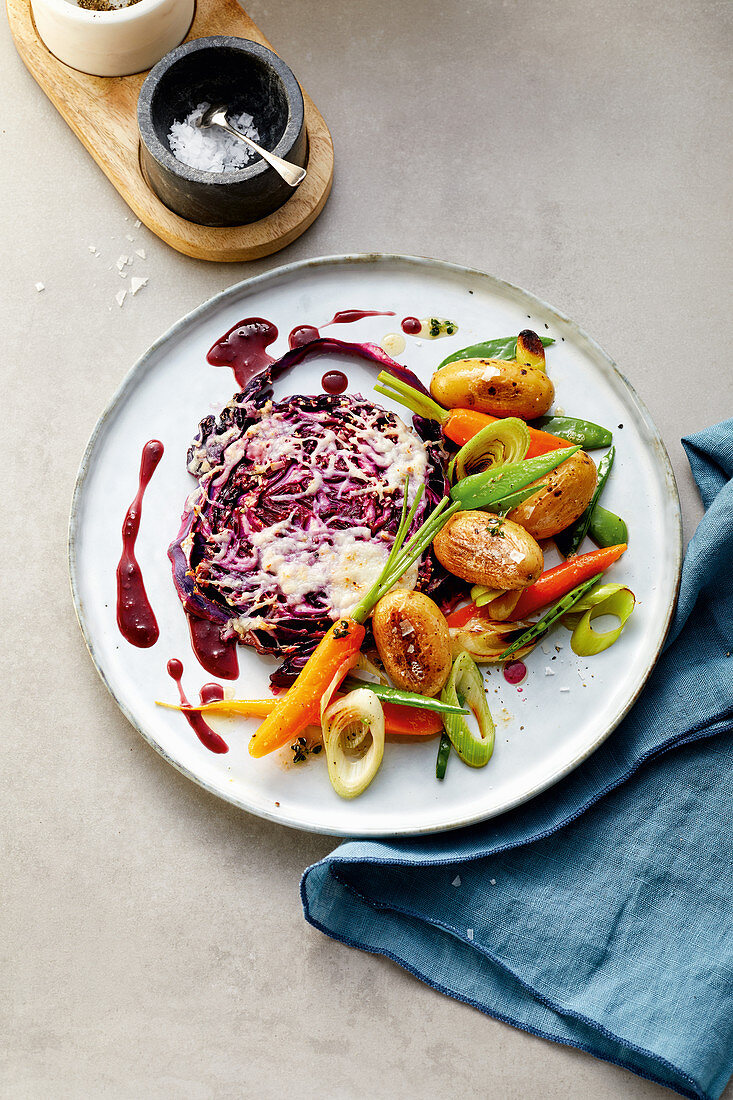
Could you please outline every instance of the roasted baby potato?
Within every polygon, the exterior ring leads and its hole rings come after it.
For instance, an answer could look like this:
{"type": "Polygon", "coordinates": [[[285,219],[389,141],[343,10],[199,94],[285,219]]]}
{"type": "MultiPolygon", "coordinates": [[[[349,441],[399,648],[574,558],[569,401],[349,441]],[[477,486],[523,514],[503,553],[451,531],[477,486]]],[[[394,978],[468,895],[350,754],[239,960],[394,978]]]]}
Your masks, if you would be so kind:
{"type": "Polygon", "coordinates": [[[546,374],[544,348],[539,337],[529,329],[518,336],[516,360],[486,359],[468,359],[458,360],[440,369],[433,376],[430,387],[433,398],[447,408],[472,408],[499,417],[514,416],[527,420],[543,415],[550,407],[554,398],[554,386],[546,374]]]}
{"type": "Polygon", "coordinates": [[[507,519],[502,519],[488,512],[468,509],[455,515],[434,539],[433,548],[437,558],[448,571],[467,581],[492,588],[508,590],[520,589],[535,582],[542,572],[544,561],[542,551],[535,540],[523,527],[507,519]]]}
{"type": "Polygon", "coordinates": [[[436,604],[425,594],[413,591],[397,590],[387,594],[377,603],[372,616],[372,628],[378,652],[388,674],[397,688],[430,696],[436,696],[446,683],[452,664],[450,635],[445,617],[436,604]]]}
{"type": "Polygon", "coordinates": [[[537,484],[545,484],[544,488],[528,498],[508,514],[508,519],[520,525],[536,539],[544,539],[554,536],[574,522],[586,508],[593,494],[597,479],[595,464],[585,451],[578,451],[554,470],[538,480],[537,484]]]}

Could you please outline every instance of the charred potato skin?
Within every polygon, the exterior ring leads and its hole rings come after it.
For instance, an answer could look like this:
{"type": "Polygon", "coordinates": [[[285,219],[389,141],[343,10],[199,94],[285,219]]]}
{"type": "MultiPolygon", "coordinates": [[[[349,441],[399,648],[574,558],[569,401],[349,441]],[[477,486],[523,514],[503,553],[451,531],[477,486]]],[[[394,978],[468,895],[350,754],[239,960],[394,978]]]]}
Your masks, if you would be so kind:
{"type": "Polygon", "coordinates": [[[436,696],[446,683],[452,665],[452,649],[448,625],[443,614],[435,603],[423,593],[400,590],[386,594],[377,604],[372,615],[372,628],[378,652],[390,678],[398,688],[430,696],[436,696]],[[409,625],[407,633],[402,629],[409,625]]]}
{"type": "Polygon", "coordinates": [[[493,359],[463,359],[450,364],[433,374],[430,387],[433,398],[446,408],[472,408],[498,417],[515,416],[528,420],[544,415],[554,401],[554,386],[543,369],[518,362],[493,359]]]}
{"type": "Polygon", "coordinates": [[[544,539],[552,537],[571,525],[583,512],[589,503],[596,486],[597,474],[594,462],[586,452],[578,451],[549,474],[538,480],[537,484],[544,484],[546,487],[527,499],[519,506],[508,513],[508,519],[520,525],[536,539],[544,539]]]}
{"type": "Polygon", "coordinates": [[[543,554],[534,537],[518,524],[484,511],[468,510],[456,514],[434,539],[433,546],[436,557],[449,572],[473,584],[480,584],[493,588],[510,590],[521,589],[535,582],[542,573],[544,562],[543,554]]]}

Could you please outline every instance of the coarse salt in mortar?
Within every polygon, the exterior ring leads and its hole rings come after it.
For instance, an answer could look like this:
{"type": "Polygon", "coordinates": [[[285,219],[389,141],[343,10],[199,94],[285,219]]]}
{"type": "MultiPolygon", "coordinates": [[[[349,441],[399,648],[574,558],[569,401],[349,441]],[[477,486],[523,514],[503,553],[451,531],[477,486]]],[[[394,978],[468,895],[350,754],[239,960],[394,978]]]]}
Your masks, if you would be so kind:
{"type": "MultiPolygon", "coordinates": [[[[221,173],[246,167],[256,155],[247,145],[218,127],[198,128],[197,123],[209,105],[204,103],[199,105],[182,121],[173,122],[168,135],[169,144],[172,152],[177,159],[190,167],[207,172],[221,173]]],[[[261,137],[253,124],[253,117],[245,112],[231,117],[231,125],[258,143],[261,137]]]]}

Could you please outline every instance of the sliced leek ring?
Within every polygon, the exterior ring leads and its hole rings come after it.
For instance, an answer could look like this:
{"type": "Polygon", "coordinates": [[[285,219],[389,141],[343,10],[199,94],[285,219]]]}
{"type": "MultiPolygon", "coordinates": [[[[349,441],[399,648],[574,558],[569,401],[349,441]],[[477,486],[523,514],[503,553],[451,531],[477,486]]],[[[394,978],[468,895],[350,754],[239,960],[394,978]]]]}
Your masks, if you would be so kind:
{"type": "Polygon", "coordinates": [[[607,649],[614,644],[621,634],[635,607],[635,598],[632,590],[620,585],[608,585],[603,587],[616,589],[601,599],[594,602],[575,622],[571,639],[571,648],[576,655],[583,657],[593,656],[607,649]],[[604,632],[596,632],[592,626],[593,618],[609,614],[618,618],[620,624],[617,628],[604,632]]]}
{"type": "MultiPolygon", "coordinates": [[[[491,621],[479,614],[460,627],[453,627],[449,629],[454,658],[465,650],[477,663],[502,663],[501,656],[509,645],[526,630],[530,623],[491,621]]],[[[534,648],[538,639],[535,638],[513,653],[512,660],[519,660],[528,655],[534,648]]]]}
{"type": "Polygon", "coordinates": [[[493,467],[510,465],[524,459],[530,444],[530,438],[527,425],[517,417],[506,417],[484,427],[461,448],[451,461],[448,470],[449,478],[453,483],[472,474],[478,473],[493,467]]]}
{"type": "Polygon", "coordinates": [[[472,767],[481,767],[487,764],[493,752],[495,739],[495,726],[488,706],[482,674],[469,654],[464,651],[455,660],[447,682],[440,696],[444,702],[453,704],[464,703],[472,710],[478,725],[478,733],[471,729],[462,716],[448,713],[443,717],[444,727],[457,753],[466,764],[472,767]]]}
{"type": "Polygon", "coordinates": [[[377,774],[383,758],[385,735],[385,726],[382,706],[375,694],[367,689],[356,689],[326,708],[322,714],[322,731],[329,776],[333,788],[340,797],[350,799],[358,796],[367,788],[377,774]]]}

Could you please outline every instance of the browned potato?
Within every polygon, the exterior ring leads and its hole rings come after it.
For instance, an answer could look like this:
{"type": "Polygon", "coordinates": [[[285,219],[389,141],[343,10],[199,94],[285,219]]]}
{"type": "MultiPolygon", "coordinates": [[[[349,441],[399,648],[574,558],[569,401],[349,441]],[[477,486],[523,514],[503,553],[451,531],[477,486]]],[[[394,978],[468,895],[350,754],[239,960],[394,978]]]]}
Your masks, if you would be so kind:
{"type": "Polygon", "coordinates": [[[473,408],[498,417],[515,416],[528,420],[545,414],[554,400],[554,386],[544,370],[517,362],[494,359],[464,359],[452,363],[438,370],[432,377],[430,388],[433,398],[446,408],[473,408]]]}
{"type": "Polygon", "coordinates": [[[542,551],[535,540],[524,528],[509,520],[502,519],[488,512],[468,510],[455,515],[433,540],[433,549],[438,559],[449,572],[473,584],[481,584],[491,588],[510,590],[519,589],[535,582],[542,572],[544,561],[542,551]]]}
{"type": "Polygon", "coordinates": [[[509,519],[520,525],[536,539],[544,539],[554,536],[574,522],[588,506],[596,485],[597,477],[595,464],[585,451],[578,451],[554,470],[537,481],[537,485],[545,483],[546,487],[527,499],[507,515],[509,519]]]}
{"type": "Polygon", "coordinates": [[[445,617],[436,604],[423,593],[401,590],[389,592],[378,602],[372,616],[372,627],[377,649],[388,674],[398,688],[430,696],[436,696],[446,683],[452,664],[450,635],[445,617]]]}

